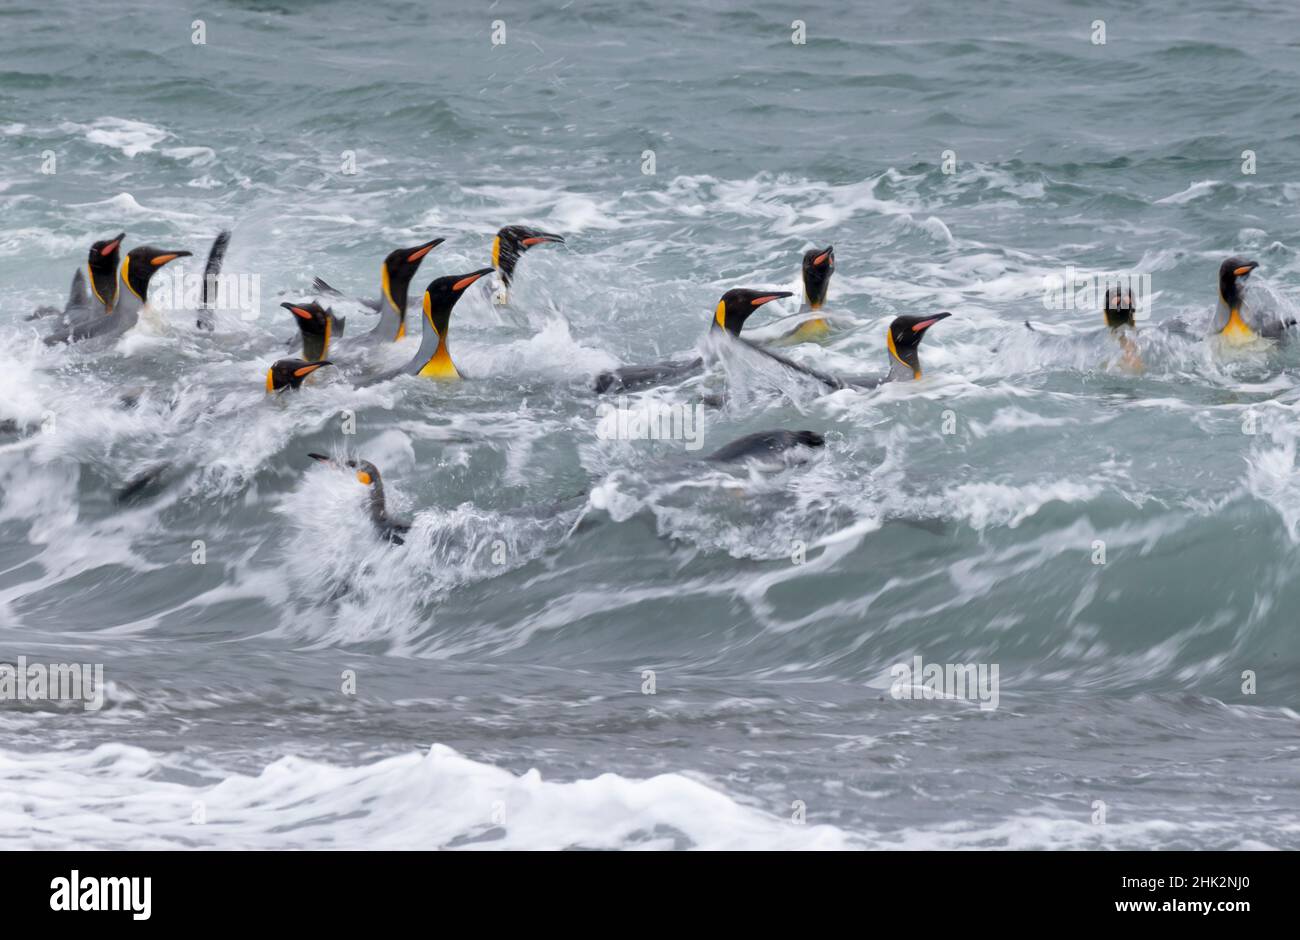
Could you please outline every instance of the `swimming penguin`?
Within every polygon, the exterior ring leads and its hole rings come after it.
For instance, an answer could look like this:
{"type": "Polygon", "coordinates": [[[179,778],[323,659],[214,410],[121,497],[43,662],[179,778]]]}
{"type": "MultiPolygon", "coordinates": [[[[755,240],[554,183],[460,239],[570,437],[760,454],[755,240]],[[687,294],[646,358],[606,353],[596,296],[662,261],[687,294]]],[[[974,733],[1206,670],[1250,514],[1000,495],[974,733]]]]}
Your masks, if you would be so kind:
{"type": "Polygon", "coordinates": [[[890,359],[890,369],[888,373],[878,376],[850,376],[836,378],[842,387],[875,388],[887,382],[918,380],[923,376],[918,353],[919,346],[927,331],[936,323],[951,316],[948,311],[925,316],[899,316],[892,321],[886,333],[886,341],[890,359]]]}
{"type": "Polygon", "coordinates": [[[95,285],[95,272],[91,271],[91,287],[96,299],[90,300],[89,316],[69,320],[63,329],[44,338],[47,345],[98,337],[119,335],[135,325],[141,312],[147,305],[149,282],[162,266],[177,258],[190,256],[191,252],[179,250],[161,250],[147,245],[130,250],[121,264],[118,274],[115,294],[105,293],[106,287],[95,285]],[[109,307],[107,299],[110,295],[116,298],[109,307]],[[95,315],[96,308],[105,311],[100,315],[95,315]]]}
{"type": "Polygon", "coordinates": [[[521,226],[506,226],[499,230],[492,245],[492,264],[497,273],[496,284],[492,293],[493,303],[499,306],[509,304],[509,290],[514,276],[515,268],[521,255],[529,248],[539,244],[548,243],[565,244],[563,236],[521,226]]]}
{"type": "Polygon", "coordinates": [[[1103,317],[1109,332],[1119,344],[1121,351],[1119,366],[1129,371],[1140,372],[1145,368],[1134,338],[1136,327],[1135,313],[1137,308],[1131,291],[1124,291],[1117,287],[1113,288],[1107,287],[1103,299],[1103,317]]]}
{"type": "MultiPolygon", "coordinates": [[[[360,301],[365,305],[378,312],[380,320],[372,330],[362,336],[362,340],[374,340],[386,342],[396,342],[406,336],[406,313],[410,283],[424,258],[431,250],[444,242],[444,238],[436,238],[417,246],[394,250],[385,258],[381,266],[381,295],[378,301],[360,301]]],[[[340,292],[319,278],[313,280],[313,289],[320,293],[342,296],[340,292]]]]}
{"type": "Polygon", "coordinates": [[[1232,345],[1247,343],[1256,338],[1276,340],[1285,338],[1286,328],[1296,323],[1290,319],[1284,321],[1272,315],[1257,314],[1246,301],[1244,295],[1247,277],[1259,266],[1257,262],[1236,257],[1230,257],[1222,262],[1219,271],[1219,286],[1218,301],[1211,325],[1211,335],[1217,335],[1232,345]]]}
{"type": "MultiPolygon", "coordinates": [[[[831,276],[835,268],[833,245],[822,249],[813,248],[804,254],[802,264],[802,276],[804,291],[804,300],[799,312],[803,313],[820,311],[825,302],[831,276]]],[[[804,321],[774,341],[772,345],[795,345],[800,343],[819,341],[831,333],[832,325],[826,317],[818,316],[804,321]]]]}
{"type": "Polygon", "coordinates": [[[290,311],[296,318],[296,322],[301,332],[303,357],[308,362],[320,362],[327,356],[331,341],[334,337],[343,335],[347,318],[336,317],[330,309],[323,308],[319,303],[313,301],[305,303],[282,302],[281,306],[290,311]]]}
{"type": "MultiPolygon", "coordinates": [[[[661,384],[690,376],[701,369],[704,361],[702,357],[683,361],[668,361],[646,366],[629,366],[599,373],[595,379],[593,389],[598,394],[614,391],[629,391],[661,384]]],[[[716,305],[710,327],[712,332],[728,335],[738,339],[746,320],[761,306],[774,300],[792,296],[789,291],[767,291],[735,288],[726,292],[716,305]]]]}
{"type": "Polygon", "coordinates": [[[29,320],[56,314],[61,314],[60,329],[69,329],[72,323],[96,318],[110,313],[118,295],[118,268],[120,261],[120,247],[125,235],[124,231],[114,238],[95,242],[89,250],[87,265],[76,270],[70,287],[69,298],[62,311],[54,307],[42,307],[29,316],[29,320]],[[87,280],[91,286],[88,293],[87,280]]]}
{"type": "MultiPolygon", "coordinates": [[[[369,489],[369,513],[377,531],[381,538],[396,545],[404,545],[404,536],[412,526],[408,523],[393,519],[388,515],[382,480],[379,470],[369,461],[354,459],[343,460],[343,465],[355,471],[356,480],[369,489]]],[[[335,465],[339,464],[328,456],[310,452],[309,457],[320,462],[335,465]]]]}
{"type": "Polygon", "coordinates": [[[737,462],[743,460],[768,458],[798,447],[809,448],[822,448],[825,443],[824,437],[817,432],[805,430],[798,431],[782,430],[756,432],[731,442],[708,456],[707,460],[715,462],[737,462]]]}
{"type": "Polygon", "coordinates": [[[449,355],[448,332],[452,309],[468,287],[485,275],[492,273],[493,268],[484,268],[464,275],[440,277],[431,282],[424,293],[422,304],[424,322],[420,347],[413,359],[404,367],[382,378],[405,374],[453,382],[463,377],[449,355]]]}
{"type": "Polygon", "coordinates": [[[266,389],[268,393],[279,391],[285,388],[298,389],[306,378],[321,367],[332,365],[329,360],[309,362],[299,359],[283,359],[275,362],[268,370],[266,377],[266,389]]]}

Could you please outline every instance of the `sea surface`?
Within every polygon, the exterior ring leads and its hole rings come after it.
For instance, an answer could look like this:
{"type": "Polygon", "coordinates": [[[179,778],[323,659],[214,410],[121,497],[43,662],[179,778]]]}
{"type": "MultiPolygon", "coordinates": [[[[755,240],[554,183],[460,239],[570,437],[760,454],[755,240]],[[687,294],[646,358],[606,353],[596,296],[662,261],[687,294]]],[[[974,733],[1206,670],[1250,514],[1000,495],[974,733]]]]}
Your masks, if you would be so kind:
{"type": "MultiPolygon", "coordinates": [[[[211,0],[199,11],[169,3],[6,0],[0,18],[0,663],[102,664],[104,703],[0,701],[0,848],[1300,848],[1300,345],[1224,348],[1203,338],[1225,256],[1258,260],[1250,291],[1286,314],[1300,311],[1300,8],[1293,2],[1010,3],[402,2],[211,0]],[[704,403],[703,441],[605,439],[591,381],[601,369],[694,355],[727,288],[798,290],[801,254],[833,244],[837,263],[826,310],[840,328],[825,341],[786,349],[799,362],[836,375],[886,369],[885,328],[895,315],[952,312],[925,337],[921,381],[833,392],[744,350],[715,349],[702,377],[625,398],[624,409],[704,403]],[[374,320],[362,305],[333,298],[347,325],[326,368],[295,394],[266,395],[267,366],[292,352],[295,323],[279,302],[311,300],[314,275],[355,296],[375,296],[384,255],[441,236],[412,286],[487,266],[495,230],[512,223],[565,235],[524,255],[508,308],[471,289],[451,317],[451,355],[470,379],[456,385],[406,378],[357,389],[351,379],[413,355],[416,337],[377,352],[354,342],[374,320]],[[157,309],[118,342],[47,347],[34,308],[62,302],[91,242],[127,231],[126,244],[193,251],[167,270],[195,276],[220,229],[233,232],[223,269],[258,285],[258,305],[200,332],[185,310],[157,309]],[[1136,340],[1143,368],[1128,368],[1092,297],[1073,309],[1046,306],[1044,284],[1068,270],[1149,274],[1153,298],[1136,340]],[[997,667],[997,707],[960,695],[901,697],[893,668],[922,662],[997,667]],[[756,465],[719,465],[700,458],[740,435],[772,428],[817,430],[826,448],[756,465]],[[381,468],[391,511],[414,526],[401,547],[378,540],[354,476],[306,456],[363,457],[381,468]],[[130,481],[158,469],[157,479],[125,503],[115,498],[130,481]]],[[[745,334],[769,339],[797,322],[798,296],[755,312],[745,334]]]]}

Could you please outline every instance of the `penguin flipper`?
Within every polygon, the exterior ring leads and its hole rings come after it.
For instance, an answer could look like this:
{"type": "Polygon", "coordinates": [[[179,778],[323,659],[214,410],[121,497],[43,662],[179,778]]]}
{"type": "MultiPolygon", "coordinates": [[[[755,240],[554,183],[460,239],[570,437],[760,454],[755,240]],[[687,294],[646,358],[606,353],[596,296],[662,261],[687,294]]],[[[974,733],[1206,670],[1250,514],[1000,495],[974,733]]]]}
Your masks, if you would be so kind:
{"type": "Polygon", "coordinates": [[[81,268],[77,268],[70,286],[68,301],[64,309],[65,313],[73,309],[89,307],[89,299],[84,275],[81,268]]]}
{"type": "Polygon", "coordinates": [[[599,373],[596,377],[592,389],[598,394],[614,391],[630,391],[662,384],[675,379],[684,378],[698,370],[703,364],[703,359],[698,358],[684,362],[667,361],[648,366],[636,366],[624,367],[599,373]]]}
{"type": "Polygon", "coordinates": [[[775,353],[741,337],[737,337],[738,341],[765,356],[792,370],[820,381],[832,390],[838,390],[845,387],[844,383],[835,377],[795,362],[787,357],[775,353]]]}
{"type": "Polygon", "coordinates": [[[215,328],[213,313],[216,301],[218,279],[231,234],[229,230],[221,230],[214,240],[206,262],[202,287],[201,302],[196,321],[197,328],[211,331],[215,328]]]}
{"type": "Polygon", "coordinates": [[[330,316],[333,324],[332,329],[335,336],[343,336],[345,332],[346,317],[336,317],[331,312],[330,316]]]}
{"type": "MultiPolygon", "coordinates": [[[[313,277],[312,288],[315,293],[341,297],[345,297],[344,293],[330,285],[319,277],[313,277]]],[[[382,300],[357,299],[357,303],[375,312],[381,311],[382,306],[382,300]]]]}

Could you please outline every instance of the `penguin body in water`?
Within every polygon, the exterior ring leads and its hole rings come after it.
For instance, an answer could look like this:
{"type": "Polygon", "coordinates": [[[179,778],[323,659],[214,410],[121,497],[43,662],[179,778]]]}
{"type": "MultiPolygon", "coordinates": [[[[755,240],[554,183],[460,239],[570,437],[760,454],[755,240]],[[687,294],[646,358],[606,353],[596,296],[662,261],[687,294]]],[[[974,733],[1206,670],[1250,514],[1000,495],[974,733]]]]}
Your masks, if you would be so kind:
{"type": "MultiPolygon", "coordinates": [[[[379,314],[379,320],[371,330],[360,337],[362,341],[383,342],[396,342],[407,336],[407,312],[410,284],[420,265],[430,251],[444,242],[444,238],[436,238],[419,245],[393,250],[381,264],[379,299],[358,301],[379,314]]],[[[336,296],[344,295],[318,277],[313,280],[313,289],[318,293],[336,296]]]]}
{"type": "Polygon", "coordinates": [[[420,347],[409,363],[398,369],[373,378],[362,384],[369,385],[401,375],[412,375],[442,381],[457,381],[464,377],[451,358],[448,339],[449,327],[452,309],[467,289],[481,278],[493,272],[494,268],[484,268],[466,274],[441,277],[429,283],[423,295],[421,307],[423,321],[420,347]]]}
{"type": "Polygon", "coordinates": [[[336,461],[328,456],[312,452],[308,456],[317,461],[335,466],[342,465],[354,471],[356,480],[368,489],[368,511],[376,532],[380,538],[395,545],[405,544],[404,536],[411,528],[410,523],[395,519],[388,514],[383,484],[380,472],[374,464],[368,461],[352,458],[341,461],[336,461]]]}
{"type": "Polygon", "coordinates": [[[41,307],[26,319],[32,320],[54,315],[60,316],[54,335],[71,330],[73,324],[109,315],[117,301],[119,286],[120,247],[125,236],[124,232],[113,238],[95,242],[89,250],[87,264],[77,269],[71,282],[68,300],[62,310],[54,307],[41,307]]]}
{"type": "Polygon", "coordinates": [[[706,459],[712,462],[733,463],[745,460],[771,458],[796,448],[814,449],[824,447],[825,439],[820,433],[807,430],[793,431],[781,429],[754,433],[731,442],[709,455],[706,459]]]}
{"type": "MultiPolygon", "coordinates": [[[[628,366],[602,372],[596,376],[593,387],[597,394],[637,390],[684,379],[701,371],[704,363],[703,356],[690,359],[666,361],[644,366],[628,366]]],[[[711,332],[738,340],[746,320],[761,306],[774,300],[792,296],[789,291],[770,291],[736,288],[726,292],[716,305],[710,327],[711,332]]]]}
{"type": "Polygon", "coordinates": [[[110,306],[96,285],[93,271],[90,280],[91,291],[98,302],[103,302],[103,313],[95,314],[101,308],[92,302],[87,316],[74,319],[70,318],[63,328],[45,338],[46,345],[120,335],[130,329],[138,322],[141,311],[147,307],[149,282],[162,266],[177,258],[190,256],[191,252],[179,250],[162,250],[147,245],[130,250],[122,262],[118,273],[116,299],[110,306]]]}
{"type": "Polygon", "coordinates": [[[1288,337],[1287,329],[1296,324],[1294,319],[1281,319],[1275,315],[1256,312],[1247,301],[1245,297],[1249,275],[1259,266],[1258,262],[1230,256],[1221,263],[1218,278],[1218,299],[1215,312],[1210,325],[1210,333],[1229,345],[1243,345],[1259,339],[1283,341],[1288,337]]]}
{"type": "Polygon", "coordinates": [[[890,370],[882,375],[867,376],[859,375],[834,378],[842,387],[873,389],[888,382],[913,381],[922,378],[922,370],[918,352],[920,344],[927,331],[938,322],[951,316],[949,311],[923,316],[897,316],[891,323],[886,332],[887,347],[890,359],[890,370]]]}
{"type": "Polygon", "coordinates": [[[552,243],[565,244],[563,236],[523,226],[512,226],[501,227],[494,239],[491,254],[492,264],[496,274],[493,282],[487,282],[491,300],[497,306],[509,305],[509,291],[514,279],[517,264],[524,253],[530,248],[540,244],[552,243]]]}
{"type": "Polygon", "coordinates": [[[331,310],[323,307],[316,301],[302,303],[282,302],[281,306],[293,314],[300,331],[302,343],[302,358],[308,362],[321,362],[329,353],[329,348],[333,339],[344,334],[347,319],[336,317],[331,310]]]}
{"type": "MultiPolygon", "coordinates": [[[[799,314],[815,314],[822,310],[825,303],[831,277],[835,269],[834,250],[832,245],[822,249],[810,249],[803,257],[801,270],[804,292],[804,297],[799,314]]],[[[822,342],[835,331],[835,321],[823,315],[816,315],[805,319],[792,329],[767,345],[774,346],[788,346],[808,342],[822,342]]]]}
{"type": "Polygon", "coordinates": [[[281,391],[286,388],[293,390],[299,389],[305,379],[321,367],[333,365],[329,360],[310,362],[299,359],[283,359],[275,362],[268,370],[266,377],[266,389],[268,393],[281,391]]]}

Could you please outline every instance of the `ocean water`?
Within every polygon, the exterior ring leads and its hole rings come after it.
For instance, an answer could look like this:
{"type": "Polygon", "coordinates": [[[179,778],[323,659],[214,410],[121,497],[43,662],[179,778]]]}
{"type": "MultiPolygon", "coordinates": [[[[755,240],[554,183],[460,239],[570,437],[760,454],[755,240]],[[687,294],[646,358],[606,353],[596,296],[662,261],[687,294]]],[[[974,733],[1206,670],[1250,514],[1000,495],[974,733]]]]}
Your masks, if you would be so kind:
{"type": "MultiPolygon", "coordinates": [[[[1300,499],[1298,346],[1223,348],[1204,339],[1221,259],[1235,253],[1261,262],[1250,289],[1286,313],[1300,309],[1300,10],[1293,3],[995,4],[556,2],[470,4],[212,1],[203,11],[125,0],[89,25],[82,3],[14,0],[0,9],[0,424],[0,662],[103,664],[104,703],[0,701],[0,847],[769,848],[1295,848],[1300,846],[1300,499]],[[726,404],[706,409],[702,450],[678,440],[604,440],[590,382],[599,370],[693,353],[722,291],[737,286],[798,291],[801,253],[830,243],[837,259],[827,310],[844,328],[788,355],[830,373],[885,369],[885,327],[896,314],[952,311],[925,339],[921,382],[831,393],[756,356],[724,352],[701,379],[632,396],[625,405],[690,404],[725,386],[726,404]],[[296,332],[281,300],[308,300],[316,274],[354,295],[376,294],[379,262],[391,249],[442,237],[413,284],[486,266],[494,231],[524,223],[567,237],[524,256],[509,309],[472,290],[452,315],[452,355],[472,380],[453,386],[406,378],[358,390],[349,379],[376,365],[354,340],[371,316],[353,303],[329,368],[296,394],[267,397],[263,376],[296,332]],[[195,275],[217,230],[233,232],[224,271],[257,279],[260,305],[200,333],[189,314],[161,309],[112,344],[46,348],[33,308],[61,302],[90,242],[127,230],[127,243],[193,251],[169,269],[195,275]],[[1125,369],[1096,309],[1047,309],[1043,281],[1067,270],[1149,273],[1154,298],[1137,340],[1144,369],[1125,369]],[[890,669],[914,662],[997,666],[997,708],[961,697],[897,698],[890,669]],[[825,450],[770,466],[719,466],[698,459],[739,435],[770,428],[818,430],[825,450]],[[307,458],[311,451],[368,458],[381,468],[393,511],[414,523],[404,547],[377,540],[353,477],[307,458]],[[134,502],[113,498],[130,479],[160,464],[169,469],[134,502]]],[[[770,337],[794,322],[797,297],[756,312],[746,333],[770,337]]],[[[393,365],[412,355],[415,338],[381,354],[393,365]]]]}

